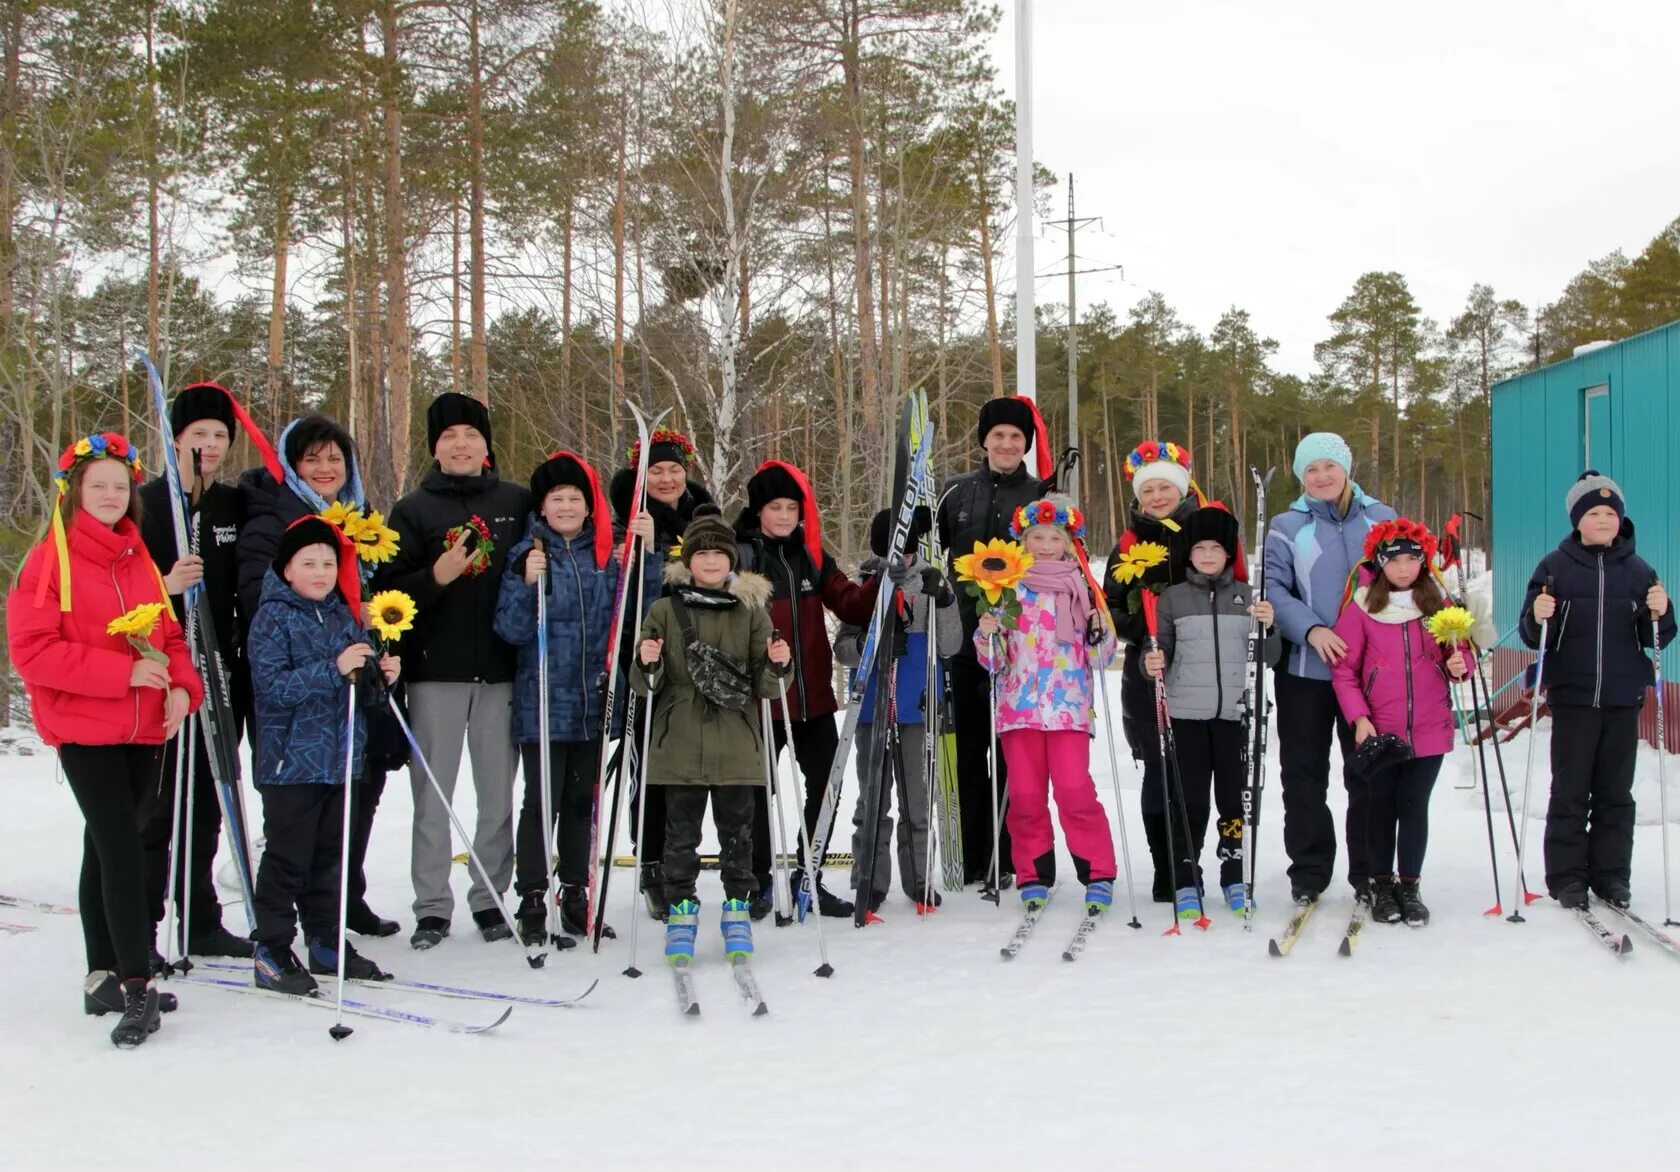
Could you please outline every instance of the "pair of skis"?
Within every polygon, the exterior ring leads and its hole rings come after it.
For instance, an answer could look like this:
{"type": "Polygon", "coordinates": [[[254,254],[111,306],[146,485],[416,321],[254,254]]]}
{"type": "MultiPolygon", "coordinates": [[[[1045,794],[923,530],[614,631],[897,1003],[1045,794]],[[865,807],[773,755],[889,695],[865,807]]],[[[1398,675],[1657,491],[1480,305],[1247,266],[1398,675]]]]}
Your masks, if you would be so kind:
{"type": "MultiPolygon", "coordinates": [[[[1255,829],[1259,813],[1259,800],[1264,787],[1264,769],[1267,746],[1269,705],[1265,691],[1265,669],[1264,644],[1267,634],[1257,618],[1251,622],[1247,643],[1246,685],[1243,700],[1244,733],[1242,740],[1241,759],[1244,771],[1244,785],[1240,796],[1242,815],[1242,881],[1244,890],[1243,927],[1246,932],[1253,930],[1255,861],[1255,829]]],[[[1265,602],[1265,543],[1267,535],[1266,487],[1276,467],[1262,475],[1255,466],[1250,469],[1255,486],[1255,553],[1258,560],[1254,588],[1254,604],[1265,602]]]]}
{"type": "MultiPolygon", "coordinates": [[[[1048,897],[1043,904],[1023,908],[1021,917],[1007,942],[999,950],[1003,960],[1013,960],[1020,954],[1033,934],[1049,903],[1048,897]]],[[[1063,960],[1069,962],[1077,961],[1083,953],[1101,921],[1107,913],[1092,914],[1088,911],[1082,917],[1071,939],[1061,954],[1063,960]]]]}
{"type": "MultiPolygon", "coordinates": [[[[742,958],[729,962],[731,974],[743,999],[751,1008],[751,1016],[766,1016],[769,1012],[769,1008],[760,990],[750,959],[742,958]]],[[[683,1016],[700,1017],[701,1009],[695,985],[692,965],[670,965],[679,1011],[683,1016]]]]}
{"type": "MultiPolygon", "coordinates": [[[[1316,899],[1302,905],[1297,905],[1282,933],[1268,941],[1268,953],[1275,958],[1289,956],[1298,941],[1305,926],[1319,906],[1320,901],[1316,899]]],[[[1368,921],[1369,905],[1356,899],[1354,908],[1345,927],[1338,946],[1338,956],[1353,957],[1365,926],[1368,921]]]]}

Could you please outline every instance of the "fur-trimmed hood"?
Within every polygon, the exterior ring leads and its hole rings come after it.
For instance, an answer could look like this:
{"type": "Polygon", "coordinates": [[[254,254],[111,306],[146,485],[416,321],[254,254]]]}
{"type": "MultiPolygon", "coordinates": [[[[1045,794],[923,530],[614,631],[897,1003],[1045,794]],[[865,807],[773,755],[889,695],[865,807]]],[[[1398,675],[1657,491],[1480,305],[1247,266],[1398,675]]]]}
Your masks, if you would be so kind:
{"type": "MultiPolygon", "coordinates": [[[[759,608],[767,608],[772,592],[771,583],[766,577],[750,571],[738,571],[731,574],[725,585],[726,591],[748,606],[759,608]]],[[[670,587],[694,586],[692,575],[688,567],[677,559],[666,563],[663,572],[663,581],[670,587]]]]}

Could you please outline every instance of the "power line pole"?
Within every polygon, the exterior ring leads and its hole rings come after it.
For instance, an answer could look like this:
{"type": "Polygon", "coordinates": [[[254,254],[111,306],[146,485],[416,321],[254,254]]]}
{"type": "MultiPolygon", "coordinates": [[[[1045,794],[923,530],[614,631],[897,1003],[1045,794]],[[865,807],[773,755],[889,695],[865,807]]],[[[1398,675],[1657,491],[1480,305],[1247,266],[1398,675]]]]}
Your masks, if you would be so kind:
{"type": "Polygon", "coordinates": [[[1016,0],[1016,157],[1017,251],[1016,326],[1017,367],[1016,395],[1036,400],[1036,342],[1033,229],[1032,99],[1033,95],[1032,0],[1016,0]]]}
{"type": "MultiPolygon", "coordinates": [[[[1078,413],[1078,371],[1076,278],[1078,274],[1120,270],[1124,266],[1113,265],[1081,270],[1077,266],[1075,235],[1082,226],[1101,223],[1100,217],[1077,218],[1075,212],[1074,175],[1068,175],[1068,214],[1066,220],[1049,224],[1063,229],[1067,235],[1068,318],[1067,324],[1068,380],[1068,448],[1079,448],[1078,413]]],[[[1057,484],[1059,490],[1076,499],[1077,464],[1068,470],[1064,483],[1057,484]]]]}

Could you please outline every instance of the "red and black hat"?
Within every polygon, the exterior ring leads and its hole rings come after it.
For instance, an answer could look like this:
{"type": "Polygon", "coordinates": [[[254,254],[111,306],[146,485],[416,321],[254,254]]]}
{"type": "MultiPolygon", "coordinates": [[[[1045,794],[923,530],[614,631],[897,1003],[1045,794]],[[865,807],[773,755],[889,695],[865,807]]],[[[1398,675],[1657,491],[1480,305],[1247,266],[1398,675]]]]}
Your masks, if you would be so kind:
{"type": "Polygon", "coordinates": [[[805,547],[814,567],[820,568],[823,562],[820,521],[815,495],[804,473],[794,465],[776,460],[766,460],[747,482],[748,512],[756,516],[770,501],[785,498],[800,502],[805,547]]]}
{"type": "Polygon", "coordinates": [[[337,550],[337,588],[358,624],[362,624],[361,599],[361,583],[358,556],[354,546],[344,530],[314,513],[298,519],[286,528],[281,537],[272,563],[276,573],[284,577],[285,568],[299,551],[311,545],[321,544],[337,550]]]}
{"type": "Polygon", "coordinates": [[[173,436],[178,438],[193,422],[208,419],[223,423],[228,429],[230,442],[237,438],[242,425],[267,469],[277,482],[284,482],[284,470],[272,445],[231,392],[220,384],[210,381],[188,384],[176,395],[170,406],[170,423],[173,436]]]}
{"type": "Polygon", "coordinates": [[[604,568],[611,557],[613,538],[610,508],[596,472],[581,456],[566,450],[552,452],[531,474],[530,489],[534,506],[540,517],[544,500],[548,493],[559,487],[570,486],[578,489],[590,506],[593,529],[593,550],[598,568],[604,568]]]}
{"type": "Polygon", "coordinates": [[[980,409],[977,432],[977,443],[983,447],[988,434],[997,426],[1014,426],[1023,432],[1027,441],[1027,450],[1035,452],[1036,474],[1040,480],[1050,477],[1054,467],[1054,460],[1045,425],[1033,399],[1021,396],[1008,396],[989,399],[980,409]]]}

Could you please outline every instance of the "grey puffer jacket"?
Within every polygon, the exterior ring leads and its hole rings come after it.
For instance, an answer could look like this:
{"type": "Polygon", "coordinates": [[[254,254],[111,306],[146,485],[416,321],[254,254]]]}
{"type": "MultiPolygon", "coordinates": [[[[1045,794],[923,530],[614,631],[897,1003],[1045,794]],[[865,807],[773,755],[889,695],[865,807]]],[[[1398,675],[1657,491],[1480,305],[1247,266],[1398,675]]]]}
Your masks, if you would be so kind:
{"type": "MultiPolygon", "coordinates": [[[[1190,720],[1240,720],[1247,673],[1247,641],[1252,621],[1248,611],[1254,595],[1250,584],[1236,582],[1229,567],[1214,577],[1189,569],[1185,581],[1168,588],[1161,596],[1157,615],[1161,649],[1165,654],[1168,709],[1172,718],[1190,720]]],[[[1266,628],[1261,650],[1266,664],[1276,666],[1282,647],[1274,628],[1266,628]]]]}

